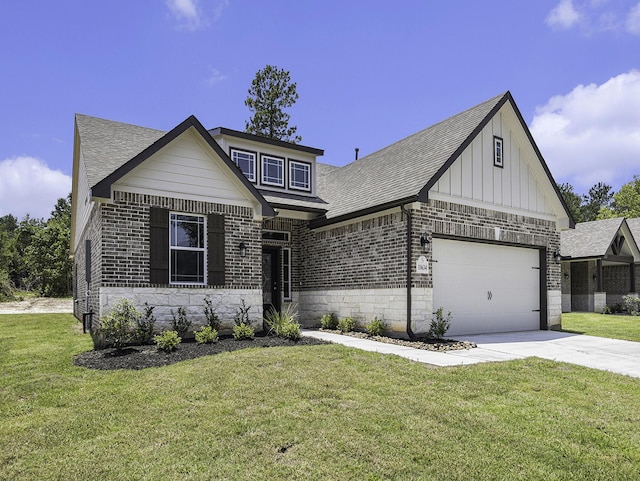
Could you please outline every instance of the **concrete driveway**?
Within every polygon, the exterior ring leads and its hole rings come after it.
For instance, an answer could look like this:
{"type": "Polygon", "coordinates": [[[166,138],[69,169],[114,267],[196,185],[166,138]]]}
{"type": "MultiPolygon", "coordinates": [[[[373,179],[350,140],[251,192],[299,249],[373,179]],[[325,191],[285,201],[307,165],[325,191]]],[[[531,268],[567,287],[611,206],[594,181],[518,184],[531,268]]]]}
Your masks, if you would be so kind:
{"type": "Polygon", "coordinates": [[[523,332],[477,335],[473,336],[460,336],[459,339],[475,342],[479,348],[466,351],[459,354],[475,358],[479,355],[489,357],[517,359],[533,356],[551,360],[565,362],[640,378],[640,343],[583,335],[552,331],[529,331],[523,332]]]}
{"type": "Polygon", "coordinates": [[[303,334],[309,336],[368,351],[395,355],[419,362],[440,366],[452,366],[520,359],[533,356],[551,360],[565,362],[640,378],[640,343],[553,331],[532,331],[455,337],[460,340],[468,340],[476,343],[478,347],[473,349],[439,352],[423,350],[321,331],[305,330],[303,334]]]}

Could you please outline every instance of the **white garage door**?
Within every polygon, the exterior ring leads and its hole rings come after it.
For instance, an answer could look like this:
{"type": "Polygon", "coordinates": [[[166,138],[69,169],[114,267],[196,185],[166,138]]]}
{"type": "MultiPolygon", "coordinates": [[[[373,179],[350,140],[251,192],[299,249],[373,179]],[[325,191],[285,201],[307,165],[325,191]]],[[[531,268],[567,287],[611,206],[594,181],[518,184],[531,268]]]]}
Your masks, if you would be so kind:
{"type": "Polygon", "coordinates": [[[445,314],[450,310],[452,314],[452,324],[446,336],[528,330],[536,330],[540,328],[540,285],[539,250],[442,239],[433,239],[433,262],[434,311],[443,306],[445,314]]]}

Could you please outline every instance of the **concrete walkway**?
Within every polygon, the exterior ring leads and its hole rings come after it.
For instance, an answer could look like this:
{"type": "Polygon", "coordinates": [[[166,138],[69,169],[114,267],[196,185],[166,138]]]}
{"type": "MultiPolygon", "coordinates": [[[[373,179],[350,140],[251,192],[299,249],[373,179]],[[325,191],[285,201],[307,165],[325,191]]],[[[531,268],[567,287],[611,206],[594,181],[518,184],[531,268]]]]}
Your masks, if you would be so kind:
{"type": "Polygon", "coordinates": [[[551,331],[534,331],[467,336],[457,338],[477,343],[477,348],[466,350],[439,352],[422,350],[320,331],[304,330],[304,335],[368,351],[397,355],[415,361],[440,366],[451,366],[520,359],[533,356],[551,360],[565,362],[640,378],[640,343],[551,331]]]}

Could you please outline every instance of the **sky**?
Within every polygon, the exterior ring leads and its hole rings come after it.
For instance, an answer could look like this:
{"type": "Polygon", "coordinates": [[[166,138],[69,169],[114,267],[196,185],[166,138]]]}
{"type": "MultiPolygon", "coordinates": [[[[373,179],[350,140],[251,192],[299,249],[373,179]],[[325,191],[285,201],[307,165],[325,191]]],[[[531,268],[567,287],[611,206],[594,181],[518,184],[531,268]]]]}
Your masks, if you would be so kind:
{"type": "Polygon", "coordinates": [[[71,188],[75,112],[168,131],[193,113],[207,129],[221,126],[242,131],[251,114],[243,102],[255,73],[269,64],[289,71],[300,98],[288,112],[304,144],[326,151],[320,161],[341,166],[353,160],[356,146],[361,157],[508,90],[510,90],[556,181],[570,183],[581,195],[597,182],[606,182],[616,190],[640,172],[640,0],[451,0],[447,1],[309,0],[108,0],[2,0],[0,6],[0,215],[48,217],[58,197],[66,197],[71,188]]]}

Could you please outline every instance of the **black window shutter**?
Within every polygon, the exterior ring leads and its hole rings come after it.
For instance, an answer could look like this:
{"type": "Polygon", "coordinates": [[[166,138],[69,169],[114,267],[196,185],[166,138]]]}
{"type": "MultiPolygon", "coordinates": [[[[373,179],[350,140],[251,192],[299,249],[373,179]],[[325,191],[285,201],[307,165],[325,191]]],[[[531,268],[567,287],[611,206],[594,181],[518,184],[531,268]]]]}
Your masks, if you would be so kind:
{"type": "Polygon", "coordinates": [[[225,237],[224,226],[225,222],[224,215],[216,214],[209,214],[207,219],[208,249],[208,261],[207,265],[208,275],[208,285],[213,286],[225,286],[225,237]]]}
{"type": "Polygon", "coordinates": [[[91,245],[92,243],[90,239],[85,239],[85,277],[87,284],[91,284],[92,262],[92,258],[91,245]]]}
{"type": "Polygon", "coordinates": [[[150,207],[150,284],[169,284],[169,210],[164,208],[150,207]]]}

